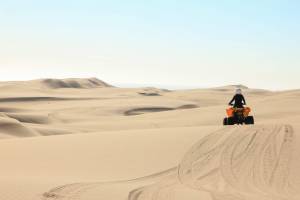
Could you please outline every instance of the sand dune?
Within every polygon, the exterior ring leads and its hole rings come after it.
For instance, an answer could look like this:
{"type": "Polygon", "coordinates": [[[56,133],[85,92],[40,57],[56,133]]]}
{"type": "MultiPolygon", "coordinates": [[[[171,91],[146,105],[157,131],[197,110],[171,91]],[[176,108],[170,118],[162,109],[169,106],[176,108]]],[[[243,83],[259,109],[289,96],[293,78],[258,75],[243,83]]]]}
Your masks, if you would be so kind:
{"type": "Polygon", "coordinates": [[[39,83],[42,87],[43,86],[47,87],[51,89],[68,88],[87,88],[106,87],[112,87],[106,83],[95,78],[91,78],[89,79],[66,79],[62,80],[56,79],[48,79],[40,80],[39,83]]]}
{"type": "Polygon", "coordinates": [[[11,118],[5,117],[0,117],[0,137],[22,137],[28,137],[39,136],[39,134],[35,131],[34,130],[23,125],[23,124],[16,120],[11,118]]]}
{"type": "Polygon", "coordinates": [[[39,89],[50,89],[71,88],[76,88],[80,89],[87,88],[97,88],[108,87],[112,87],[112,86],[96,78],[83,79],[71,78],[69,79],[43,79],[28,81],[22,81],[16,82],[18,81],[10,82],[0,82],[0,87],[5,88],[11,87],[13,88],[17,87],[22,88],[29,88],[34,89],[32,88],[39,89]]]}
{"type": "Polygon", "coordinates": [[[0,98],[0,104],[1,102],[3,103],[8,102],[6,103],[23,102],[30,102],[45,101],[49,102],[50,101],[64,101],[84,100],[89,100],[92,98],[69,98],[51,97],[13,97],[9,98],[0,98]]]}
{"type": "MultiPolygon", "coordinates": [[[[295,145],[295,134],[292,126],[286,125],[281,126],[263,126],[226,128],[210,134],[196,143],[185,155],[178,166],[149,176],[125,181],[79,183],[66,185],[54,188],[43,194],[42,199],[96,199],[100,197],[135,200],[142,199],[180,199],[174,195],[178,195],[187,188],[198,192],[200,197],[204,191],[210,194],[211,199],[245,199],[253,200],[262,198],[265,199],[298,199],[300,196],[299,188],[300,186],[299,182],[293,182],[290,172],[295,167],[292,162],[299,156],[299,152],[293,152],[293,145],[295,145]]],[[[184,193],[179,196],[191,199],[190,193],[184,193]]]]}
{"type": "Polygon", "coordinates": [[[1,162],[0,199],[11,200],[38,200],[59,199],[72,200],[123,199],[135,200],[154,199],[194,199],[223,200],[300,200],[300,175],[298,171],[300,163],[297,159],[300,151],[298,138],[300,113],[300,95],[299,90],[273,92],[241,86],[257,123],[255,126],[243,126],[223,127],[222,122],[228,102],[232,96],[235,85],[215,88],[172,91],[155,88],[116,88],[97,79],[48,79],[19,82],[0,82],[0,156],[1,162]]]}

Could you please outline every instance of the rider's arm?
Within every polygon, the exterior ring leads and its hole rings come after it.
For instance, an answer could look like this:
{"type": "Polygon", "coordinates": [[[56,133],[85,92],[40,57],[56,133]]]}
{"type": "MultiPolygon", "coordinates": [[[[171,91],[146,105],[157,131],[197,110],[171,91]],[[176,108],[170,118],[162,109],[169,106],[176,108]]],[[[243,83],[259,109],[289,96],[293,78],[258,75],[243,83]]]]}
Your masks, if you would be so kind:
{"type": "Polygon", "coordinates": [[[235,100],[235,95],[229,103],[229,105],[233,105],[233,103],[235,100]]]}
{"type": "Polygon", "coordinates": [[[242,96],[242,97],[244,104],[245,106],[246,104],[246,102],[244,96],[242,96]]]}

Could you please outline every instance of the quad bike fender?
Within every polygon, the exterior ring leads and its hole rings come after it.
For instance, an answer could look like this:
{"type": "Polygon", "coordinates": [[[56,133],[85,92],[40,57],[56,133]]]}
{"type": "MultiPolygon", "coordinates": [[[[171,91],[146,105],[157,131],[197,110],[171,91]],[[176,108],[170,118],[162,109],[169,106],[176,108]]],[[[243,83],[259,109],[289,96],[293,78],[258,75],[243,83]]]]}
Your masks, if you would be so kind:
{"type": "Polygon", "coordinates": [[[233,107],[226,109],[227,116],[229,117],[233,117],[234,115],[234,113],[235,111],[233,107]]]}
{"type": "Polygon", "coordinates": [[[243,111],[244,117],[248,117],[250,112],[251,112],[251,108],[249,107],[245,107],[243,111]]]}
{"type": "MultiPolygon", "coordinates": [[[[233,117],[236,110],[236,109],[232,107],[227,109],[226,110],[227,116],[229,117],[233,117]]],[[[250,116],[249,115],[250,111],[251,113],[251,108],[249,107],[244,107],[243,109],[243,113],[244,117],[250,116]]]]}

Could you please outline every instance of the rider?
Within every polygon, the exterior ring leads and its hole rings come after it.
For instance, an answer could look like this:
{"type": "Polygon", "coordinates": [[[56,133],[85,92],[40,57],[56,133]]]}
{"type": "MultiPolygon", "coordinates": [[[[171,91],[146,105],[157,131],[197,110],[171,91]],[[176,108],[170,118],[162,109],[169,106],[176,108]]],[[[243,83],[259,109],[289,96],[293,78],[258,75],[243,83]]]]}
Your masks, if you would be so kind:
{"type": "Polygon", "coordinates": [[[233,106],[235,108],[243,108],[246,103],[244,96],[242,95],[242,91],[239,87],[237,90],[236,88],[236,93],[235,95],[229,103],[229,105],[233,106]],[[234,101],[234,105],[233,103],[234,101]]]}

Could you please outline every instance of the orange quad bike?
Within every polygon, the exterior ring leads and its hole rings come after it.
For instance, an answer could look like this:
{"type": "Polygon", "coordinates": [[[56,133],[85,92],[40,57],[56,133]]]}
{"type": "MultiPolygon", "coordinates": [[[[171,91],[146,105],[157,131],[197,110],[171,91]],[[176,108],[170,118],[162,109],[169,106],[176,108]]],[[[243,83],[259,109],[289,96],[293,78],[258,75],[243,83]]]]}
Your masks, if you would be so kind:
{"type": "Polygon", "coordinates": [[[250,111],[251,113],[251,108],[249,107],[239,108],[231,107],[227,109],[226,108],[226,112],[228,117],[224,118],[223,123],[223,125],[234,125],[236,124],[241,125],[245,124],[247,125],[254,124],[254,118],[253,116],[249,116],[250,111]]]}

